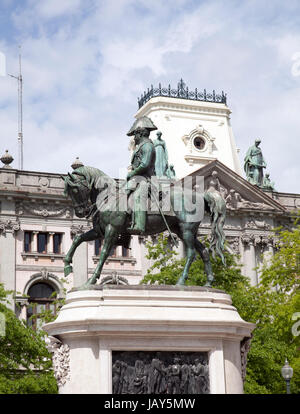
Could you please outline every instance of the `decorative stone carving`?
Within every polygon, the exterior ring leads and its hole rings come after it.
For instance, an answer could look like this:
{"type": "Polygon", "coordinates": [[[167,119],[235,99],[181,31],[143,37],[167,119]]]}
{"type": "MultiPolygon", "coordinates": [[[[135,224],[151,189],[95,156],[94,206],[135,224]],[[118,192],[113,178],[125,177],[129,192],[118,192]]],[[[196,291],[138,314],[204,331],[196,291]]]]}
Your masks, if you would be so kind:
{"type": "Polygon", "coordinates": [[[240,254],[239,247],[239,237],[234,237],[226,236],[226,238],[228,242],[230,247],[233,251],[236,254],[240,254]]]}
{"type": "Polygon", "coordinates": [[[129,284],[128,280],[124,277],[118,275],[116,271],[113,271],[111,275],[109,276],[104,277],[101,281],[99,285],[129,285],[129,284]]]}
{"type": "Polygon", "coordinates": [[[76,169],[83,166],[84,164],[80,161],[79,157],[76,157],[75,161],[73,162],[71,166],[74,171],[76,169]]]}
{"type": "Polygon", "coordinates": [[[228,191],[225,187],[220,184],[220,181],[218,176],[218,172],[214,170],[211,174],[211,177],[209,178],[207,190],[210,186],[211,187],[215,188],[215,190],[220,192],[223,198],[226,199],[226,198],[228,191]]]}
{"type": "Polygon", "coordinates": [[[8,219],[4,221],[0,221],[0,234],[1,232],[4,236],[7,232],[11,233],[14,233],[20,230],[20,225],[19,221],[13,221],[9,219],[8,219]]]}
{"type": "Polygon", "coordinates": [[[229,209],[250,209],[269,210],[275,210],[271,207],[263,203],[256,202],[252,202],[244,199],[238,192],[233,189],[228,190],[230,191],[226,190],[226,196],[224,197],[226,202],[226,208],[229,209]]]}
{"type": "Polygon", "coordinates": [[[70,372],[70,358],[69,347],[67,344],[63,344],[58,338],[52,336],[48,336],[46,339],[47,348],[52,355],[54,373],[57,383],[59,387],[63,386],[69,378],[70,372]]]}
{"type": "Polygon", "coordinates": [[[20,202],[16,204],[16,214],[20,216],[26,212],[31,215],[42,217],[60,217],[71,218],[73,211],[71,207],[59,207],[53,204],[46,205],[44,204],[28,203],[24,202],[20,202]]]}
{"type": "Polygon", "coordinates": [[[46,177],[41,177],[38,182],[39,186],[43,189],[48,188],[50,184],[49,179],[46,177]]]}
{"type": "Polygon", "coordinates": [[[46,267],[45,267],[41,269],[41,279],[44,280],[48,280],[49,278],[49,273],[46,267]]]}
{"type": "Polygon", "coordinates": [[[209,394],[209,382],[208,355],[204,352],[178,352],[168,351],[164,352],[142,351],[113,351],[112,365],[112,378],[113,394],[189,394],[209,394]]]}
{"type": "Polygon", "coordinates": [[[245,228],[255,229],[255,228],[259,229],[270,230],[271,228],[271,226],[263,221],[253,220],[255,219],[251,218],[245,223],[245,228]]]}
{"type": "Polygon", "coordinates": [[[212,154],[213,150],[213,144],[215,140],[215,138],[211,136],[211,134],[206,130],[204,128],[200,123],[197,127],[188,134],[183,136],[182,140],[187,147],[189,151],[189,153],[194,153],[198,151],[202,152],[206,152],[206,151],[210,154],[212,154]],[[204,140],[204,145],[202,149],[196,149],[194,145],[193,144],[194,140],[196,137],[200,137],[204,140]]]}
{"type": "Polygon", "coordinates": [[[243,383],[245,381],[246,375],[247,355],[251,346],[252,334],[251,337],[245,337],[241,342],[241,367],[243,383]]]}
{"type": "Polygon", "coordinates": [[[14,160],[12,156],[9,154],[8,150],[6,150],[4,155],[0,158],[1,162],[5,165],[1,168],[5,168],[8,169],[13,168],[10,165],[13,161],[14,160]]]}
{"type": "Polygon", "coordinates": [[[241,239],[242,243],[247,245],[248,244],[254,244],[255,238],[256,237],[252,234],[247,234],[243,233],[241,237],[241,239]]]}
{"type": "Polygon", "coordinates": [[[241,230],[242,227],[239,225],[225,224],[223,227],[224,229],[229,230],[241,230]]]}
{"type": "Polygon", "coordinates": [[[17,304],[22,308],[23,306],[27,306],[29,305],[28,298],[24,296],[15,296],[15,300],[16,304],[17,304]]]}
{"type": "Polygon", "coordinates": [[[83,224],[79,224],[77,225],[71,225],[70,230],[71,237],[72,239],[76,236],[80,234],[82,234],[86,232],[91,228],[83,224]]]}

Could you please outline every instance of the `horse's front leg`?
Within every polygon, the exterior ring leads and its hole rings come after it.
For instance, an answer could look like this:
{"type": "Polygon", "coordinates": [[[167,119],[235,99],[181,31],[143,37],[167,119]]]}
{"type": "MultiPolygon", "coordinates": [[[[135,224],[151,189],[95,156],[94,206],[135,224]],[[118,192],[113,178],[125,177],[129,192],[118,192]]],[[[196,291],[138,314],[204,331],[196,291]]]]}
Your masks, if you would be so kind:
{"type": "Polygon", "coordinates": [[[99,278],[104,264],[109,255],[112,248],[115,244],[117,240],[118,234],[118,233],[115,228],[115,227],[110,224],[106,227],[103,246],[100,253],[99,262],[91,278],[88,279],[87,282],[82,285],[79,289],[83,290],[88,288],[90,285],[94,285],[99,278]]]}
{"type": "Polygon", "coordinates": [[[196,238],[195,241],[195,246],[198,253],[199,253],[204,264],[206,276],[207,276],[207,280],[205,286],[207,287],[211,287],[214,280],[214,276],[210,260],[209,249],[196,238]]]}
{"type": "Polygon", "coordinates": [[[74,254],[77,248],[82,242],[95,240],[99,238],[99,234],[96,230],[92,229],[87,232],[76,236],[75,237],[71,246],[69,250],[64,259],[64,264],[65,264],[64,268],[64,272],[65,276],[68,276],[73,270],[72,266],[71,265],[74,254]]]}
{"type": "Polygon", "coordinates": [[[178,280],[176,284],[177,285],[184,285],[186,280],[187,279],[190,267],[195,258],[196,252],[195,254],[195,250],[194,243],[195,237],[193,233],[190,229],[187,229],[183,231],[183,235],[182,239],[185,245],[186,249],[186,263],[183,272],[181,276],[178,280]]]}

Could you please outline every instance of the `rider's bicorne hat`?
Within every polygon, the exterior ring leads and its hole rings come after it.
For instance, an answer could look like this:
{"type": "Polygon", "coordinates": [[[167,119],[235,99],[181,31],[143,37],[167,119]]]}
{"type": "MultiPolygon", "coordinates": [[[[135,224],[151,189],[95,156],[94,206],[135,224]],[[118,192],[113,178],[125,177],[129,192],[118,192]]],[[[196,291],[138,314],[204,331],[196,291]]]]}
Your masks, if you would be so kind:
{"type": "Polygon", "coordinates": [[[151,132],[152,131],[157,130],[157,128],[154,124],[151,119],[146,116],[143,116],[137,119],[136,119],[134,123],[127,134],[127,136],[131,136],[134,135],[137,130],[142,129],[146,129],[151,132]]]}

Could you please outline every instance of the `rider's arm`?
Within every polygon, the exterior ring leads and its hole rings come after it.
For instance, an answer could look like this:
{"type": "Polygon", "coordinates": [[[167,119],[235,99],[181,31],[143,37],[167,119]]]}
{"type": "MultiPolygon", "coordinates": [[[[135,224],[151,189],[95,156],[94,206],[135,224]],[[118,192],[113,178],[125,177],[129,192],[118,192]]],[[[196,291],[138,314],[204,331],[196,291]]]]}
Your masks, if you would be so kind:
{"type": "Polygon", "coordinates": [[[134,169],[130,174],[131,177],[135,175],[142,175],[149,167],[151,163],[152,157],[153,147],[151,143],[145,143],[141,149],[142,151],[142,158],[140,163],[139,166],[134,169]]]}

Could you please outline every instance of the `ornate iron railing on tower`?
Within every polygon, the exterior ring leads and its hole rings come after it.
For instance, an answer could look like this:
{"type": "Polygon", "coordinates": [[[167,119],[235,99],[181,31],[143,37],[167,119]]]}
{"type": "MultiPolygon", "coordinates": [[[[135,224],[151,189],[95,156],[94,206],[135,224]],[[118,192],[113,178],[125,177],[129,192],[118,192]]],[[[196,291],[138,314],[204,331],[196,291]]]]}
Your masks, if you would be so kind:
{"type": "Polygon", "coordinates": [[[197,88],[191,92],[182,79],[178,82],[177,89],[172,89],[169,83],[167,88],[162,87],[160,82],[158,88],[154,88],[151,84],[151,88],[144,92],[138,100],[139,109],[148,101],[153,97],[159,97],[157,96],[185,99],[201,101],[218,103],[222,103],[226,104],[227,102],[226,94],[222,90],[222,94],[216,94],[214,89],[212,93],[207,93],[205,88],[201,93],[197,88]]]}

